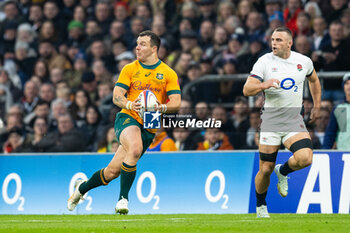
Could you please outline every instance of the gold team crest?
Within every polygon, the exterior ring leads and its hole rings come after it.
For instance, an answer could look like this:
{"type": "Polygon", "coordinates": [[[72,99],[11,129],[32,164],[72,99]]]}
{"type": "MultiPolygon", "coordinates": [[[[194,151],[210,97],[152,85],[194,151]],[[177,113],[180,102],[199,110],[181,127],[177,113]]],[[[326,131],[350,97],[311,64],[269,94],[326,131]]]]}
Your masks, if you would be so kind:
{"type": "Polygon", "coordinates": [[[158,73],[157,72],[156,77],[158,80],[162,80],[163,78],[163,74],[158,73]]]}

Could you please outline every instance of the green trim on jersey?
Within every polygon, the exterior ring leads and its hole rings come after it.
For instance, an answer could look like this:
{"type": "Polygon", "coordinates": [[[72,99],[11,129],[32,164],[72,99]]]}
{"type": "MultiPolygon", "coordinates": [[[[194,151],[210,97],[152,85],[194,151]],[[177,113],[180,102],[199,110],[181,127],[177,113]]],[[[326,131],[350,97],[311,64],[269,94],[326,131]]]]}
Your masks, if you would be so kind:
{"type": "Polygon", "coordinates": [[[158,67],[161,63],[161,62],[160,58],[157,63],[153,65],[146,65],[142,63],[139,61],[140,65],[145,69],[154,69],[158,67]]]}
{"type": "Polygon", "coordinates": [[[181,91],[179,90],[170,90],[172,91],[168,91],[167,94],[168,96],[174,94],[181,94],[181,91]]]}
{"type": "Polygon", "coordinates": [[[129,90],[129,86],[126,85],[122,83],[116,83],[115,86],[118,86],[123,88],[128,91],[129,90]]]}

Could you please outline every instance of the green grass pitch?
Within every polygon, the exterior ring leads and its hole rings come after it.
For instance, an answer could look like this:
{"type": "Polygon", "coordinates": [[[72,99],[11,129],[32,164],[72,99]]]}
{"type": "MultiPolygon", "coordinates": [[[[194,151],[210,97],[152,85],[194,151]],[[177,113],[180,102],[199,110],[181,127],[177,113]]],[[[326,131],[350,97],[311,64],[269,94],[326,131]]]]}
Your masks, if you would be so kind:
{"type": "Polygon", "coordinates": [[[126,232],[135,233],[156,233],[160,232],[169,233],[207,233],[241,232],[244,233],[254,232],[283,233],[302,233],[306,232],[329,233],[350,233],[350,214],[271,214],[271,219],[257,219],[255,214],[211,215],[199,214],[195,215],[189,214],[183,215],[177,214],[175,215],[130,215],[126,216],[112,215],[0,215],[0,233],[13,233],[17,232],[26,233],[49,233],[53,232],[76,233],[122,233],[126,232]]]}

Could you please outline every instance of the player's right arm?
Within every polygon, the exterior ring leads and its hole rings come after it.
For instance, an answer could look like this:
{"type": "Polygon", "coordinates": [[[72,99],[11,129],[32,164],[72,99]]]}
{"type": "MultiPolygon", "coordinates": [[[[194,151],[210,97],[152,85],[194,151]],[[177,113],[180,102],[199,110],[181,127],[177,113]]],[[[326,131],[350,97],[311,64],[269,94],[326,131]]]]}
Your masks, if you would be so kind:
{"type": "Polygon", "coordinates": [[[131,84],[132,73],[133,67],[134,69],[133,62],[129,64],[125,65],[121,71],[116,84],[113,91],[113,103],[119,107],[125,109],[131,110],[138,111],[141,109],[141,105],[138,100],[138,99],[131,101],[126,98],[126,94],[129,89],[131,84]]]}
{"type": "Polygon", "coordinates": [[[260,92],[271,87],[278,88],[279,86],[280,81],[276,79],[270,79],[264,82],[263,82],[259,79],[251,75],[247,78],[245,85],[244,83],[243,92],[244,96],[254,96],[258,94],[260,92]]]}
{"type": "Polygon", "coordinates": [[[115,86],[113,92],[113,103],[119,107],[122,108],[131,110],[138,111],[141,109],[141,105],[138,99],[136,99],[133,101],[129,101],[125,96],[127,92],[127,90],[122,87],[118,86],[115,86]]]}

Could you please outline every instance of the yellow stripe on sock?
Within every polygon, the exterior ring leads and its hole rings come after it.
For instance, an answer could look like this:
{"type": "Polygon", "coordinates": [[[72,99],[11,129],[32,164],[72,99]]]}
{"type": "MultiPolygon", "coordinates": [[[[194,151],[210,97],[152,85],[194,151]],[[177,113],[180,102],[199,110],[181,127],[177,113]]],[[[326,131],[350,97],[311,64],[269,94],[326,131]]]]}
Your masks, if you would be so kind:
{"type": "Polygon", "coordinates": [[[131,172],[136,171],[136,167],[132,168],[128,168],[123,165],[122,164],[121,169],[127,172],[131,172]]]}
{"type": "Polygon", "coordinates": [[[108,184],[108,181],[107,183],[103,177],[103,174],[102,173],[104,169],[101,169],[100,172],[100,177],[103,184],[106,185],[108,184]]]}

